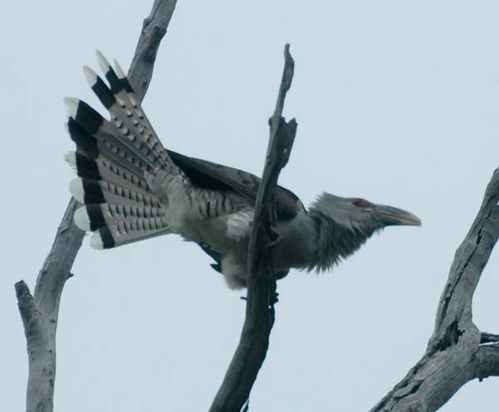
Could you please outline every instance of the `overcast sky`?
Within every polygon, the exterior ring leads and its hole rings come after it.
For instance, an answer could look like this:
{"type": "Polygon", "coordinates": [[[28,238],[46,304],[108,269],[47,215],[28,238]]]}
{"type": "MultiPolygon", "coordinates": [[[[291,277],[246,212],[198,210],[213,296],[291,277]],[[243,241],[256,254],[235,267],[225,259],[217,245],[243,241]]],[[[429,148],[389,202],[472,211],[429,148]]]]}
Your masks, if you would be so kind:
{"type": "MultiPolygon", "coordinates": [[[[285,106],[286,117],[296,117],[299,126],[294,150],[280,181],[308,204],[322,191],[367,199],[407,209],[421,217],[424,226],[389,228],[332,272],[319,275],[293,272],[278,284],[280,297],[268,355],[251,396],[251,411],[366,411],[381,399],[422,355],[433,327],[435,311],[455,249],[463,239],[479,207],[486,184],[499,161],[499,3],[494,1],[233,1],[179,1],[156,64],[153,81],[143,105],[166,147],[260,174],[268,137],[267,120],[273,110],[283,62],[282,47],[289,41],[296,63],[295,78],[285,106]]],[[[243,293],[228,290],[221,277],[209,267],[210,259],[197,247],[172,235],[104,252],[90,249],[87,238],[73,266],[74,277],[67,283],[62,297],[57,343],[56,411],[206,411],[221,381],[239,338],[244,312],[243,293]]],[[[63,127],[66,116],[62,98],[76,95],[98,106],[80,70],[84,64],[96,67],[95,48],[129,66],[143,18],[148,14],[152,1],[55,1],[47,2],[4,2],[0,8],[1,75],[2,163],[3,269],[0,278],[0,317],[3,334],[0,340],[0,410],[23,411],[28,366],[25,341],[14,293],[14,283],[23,278],[32,288],[70,196],[67,189],[72,174],[62,157],[73,147],[63,127]]],[[[495,251],[484,273],[474,299],[474,319],[482,330],[499,333],[499,256],[495,251]]],[[[497,411],[499,380],[489,379],[464,386],[442,411],[497,411]]]]}

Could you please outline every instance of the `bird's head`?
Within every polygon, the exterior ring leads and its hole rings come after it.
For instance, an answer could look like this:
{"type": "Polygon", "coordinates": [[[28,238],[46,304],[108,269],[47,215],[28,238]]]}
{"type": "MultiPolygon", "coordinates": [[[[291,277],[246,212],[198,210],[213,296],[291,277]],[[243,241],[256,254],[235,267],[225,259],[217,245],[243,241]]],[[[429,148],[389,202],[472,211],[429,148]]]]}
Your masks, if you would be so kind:
{"type": "Polygon", "coordinates": [[[310,215],[316,220],[317,234],[317,260],[314,267],[319,270],[328,269],[340,259],[346,257],[356,251],[371,235],[387,226],[399,225],[420,226],[421,222],[419,218],[413,214],[404,210],[390,206],[375,204],[360,198],[344,198],[327,193],[323,193],[310,207],[310,215]]]}
{"type": "Polygon", "coordinates": [[[419,218],[413,214],[404,210],[390,206],[375,204],[361,198],[344,198],[327,193],[323,193],[311,207],[335,222],[337,224],[346,228],[371,229],[375,230],[383,228],[387,226],[399,225],[420,226],[421,222],[419,218]]]}

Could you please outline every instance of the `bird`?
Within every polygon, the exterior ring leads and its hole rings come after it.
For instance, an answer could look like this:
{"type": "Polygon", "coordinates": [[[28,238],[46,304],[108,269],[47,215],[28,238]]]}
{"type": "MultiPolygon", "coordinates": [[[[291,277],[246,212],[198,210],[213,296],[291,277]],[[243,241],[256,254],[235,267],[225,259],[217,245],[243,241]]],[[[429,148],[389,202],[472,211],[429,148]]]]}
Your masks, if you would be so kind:
{"type": "MultiPolygon", "coordinates": [[[[195,242],[213,259],[212,268],[221,273],[230,289],[241,289],[248,286],[247,264],[248,248],[260,178],[245,171],[177,153],[164,147],[148,119],[124,72],[115,60],[113,67],[101,53],[97,51],[97,60],[107,82],[86,65],[83,70],[88,84],[109,113],[107,119],[85,102],[76,98],[64,98],[68,112],[67,129],[70,137],[76,145],[76,150],[67,154],[66,159],[78,176],[70,182],[70,193],[81,205],[74,213],[74,223],[84,231],[93,232],[89,245],[97,249],[109,249],[161,235],[176,234],[188,241],[195,242]]],[[[273,193],[276,220],[274,229],[279,240],[272,248],[272,261],[275,279],[281,279],[292,269],[321,272],[326,271],[358,250],[372,235],[388,226],[399,225],[420,226],[421,222],[417,216],[399,208],[373,203],[358,197],[342,197],[323,192],[307,209],[293,192],[281,186],[276,186],[273,193]]]]}

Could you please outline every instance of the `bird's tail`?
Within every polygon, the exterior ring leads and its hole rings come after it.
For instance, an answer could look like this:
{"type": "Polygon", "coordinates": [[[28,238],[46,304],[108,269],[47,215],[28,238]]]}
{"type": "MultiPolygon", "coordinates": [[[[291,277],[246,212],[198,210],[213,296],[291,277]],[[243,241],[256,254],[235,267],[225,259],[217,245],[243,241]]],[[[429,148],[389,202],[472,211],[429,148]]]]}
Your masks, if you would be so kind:
{"type": "Polygon", "coordinates": [[[85,67],[84,72],[89,85],[110,113],[110,120],[105,119],[85,102],[72,98],[65,99],[69,114],[67,126],[70,137],[76,143],[77,151],[68,153],[66,159],[79,176],[70,183],[70,190],[75,199],[84,205],[75,212],[75,222],[81,229],[94,232],[91,241],[92,246],[99,249],[113,247],[170,232],[165,215],[158,198],[150,189],[146,179],[147,174],[153,174],[160,169],[173,172],[176,168],[148,121],[126,77],[120,67],[115,63],[116,72],[104,57],[98,52],[98,61],[110,86],[108,86],[91,68],[85,67]]]}

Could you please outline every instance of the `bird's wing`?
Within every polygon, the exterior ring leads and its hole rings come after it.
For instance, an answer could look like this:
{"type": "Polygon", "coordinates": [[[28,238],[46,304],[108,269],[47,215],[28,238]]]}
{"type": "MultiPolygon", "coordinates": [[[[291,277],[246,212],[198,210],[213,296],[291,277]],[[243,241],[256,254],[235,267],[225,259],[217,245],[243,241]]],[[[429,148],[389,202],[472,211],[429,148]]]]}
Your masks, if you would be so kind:
{"type": "MultiPolygon", "coordinates": [[[[172,160],[190,179],[193,184],[199,187],[212,190],[227,191],[234,191],[252,202],[255,202],[261,180],[260,178],[250,173],[237,169],[212,162],[200,159],[190,157],[168,150],[168,154],[172,160]]],[[[298,197],[291,191],[280,186],[277,186],[274,191],[274,197],[276,208],[277,218],[281,221],[286,221],[295,217],[298,211],[298,197]]]]}

